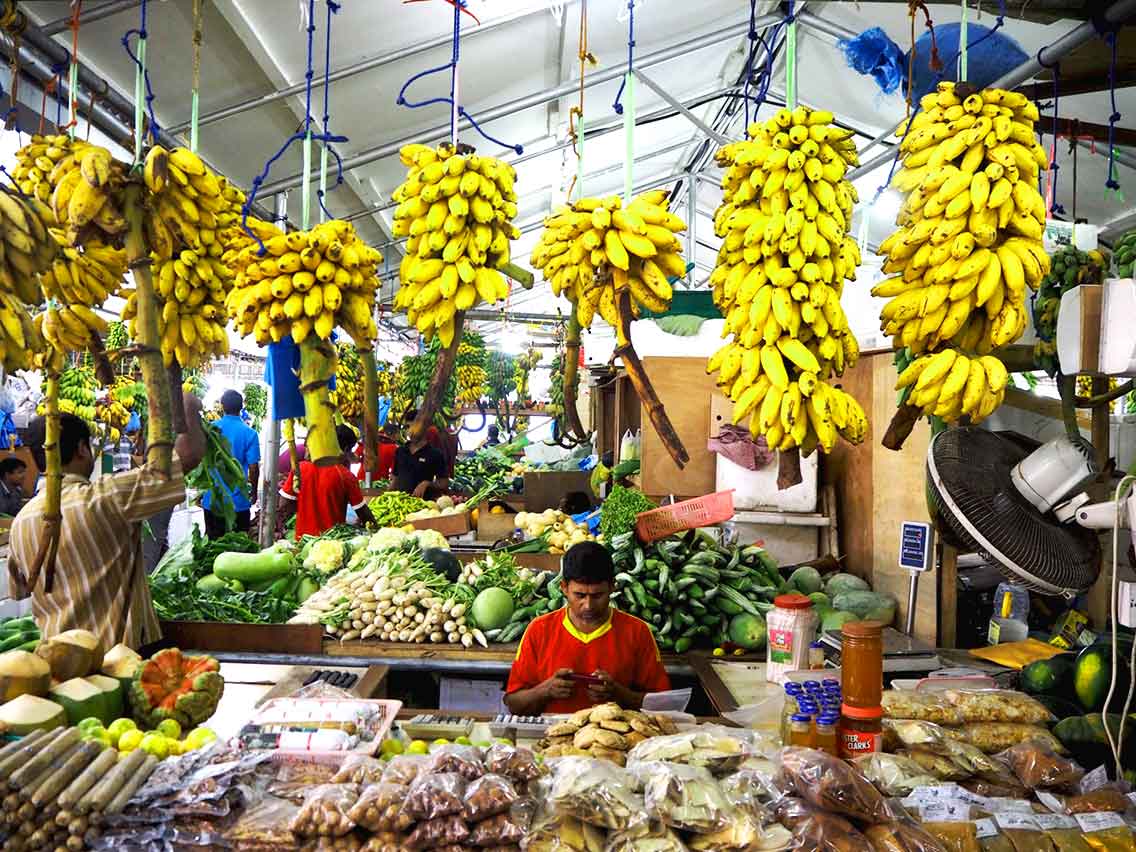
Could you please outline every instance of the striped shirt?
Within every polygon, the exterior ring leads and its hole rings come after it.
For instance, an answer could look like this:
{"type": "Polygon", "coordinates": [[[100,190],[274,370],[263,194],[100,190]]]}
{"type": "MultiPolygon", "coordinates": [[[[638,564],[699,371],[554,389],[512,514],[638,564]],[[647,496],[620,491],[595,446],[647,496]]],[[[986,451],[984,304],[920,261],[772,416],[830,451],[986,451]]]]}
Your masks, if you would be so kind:
{"type": "MultiPolygon", "coordinates": [[[[62,484],[62,526],[52,594],[45,594],[43,571],[32,593],[32,612],[44,636],[52,636],[75,627],[90,630],[101,640],[104,651],[121,642],[133,648],[161,638],[160,628],[154,611],[142,559],[141,522],[185,499],[185,484],[175,456],[172,476],[167,478],[148,465],[90,481],[74,474],[65,475],[62,484]]],[[[18,514],[11,527],[9,567],[13,588],[21,588],[34,561],[44,531],[43,510],[45,494],[43,489],[18,514]]]]}

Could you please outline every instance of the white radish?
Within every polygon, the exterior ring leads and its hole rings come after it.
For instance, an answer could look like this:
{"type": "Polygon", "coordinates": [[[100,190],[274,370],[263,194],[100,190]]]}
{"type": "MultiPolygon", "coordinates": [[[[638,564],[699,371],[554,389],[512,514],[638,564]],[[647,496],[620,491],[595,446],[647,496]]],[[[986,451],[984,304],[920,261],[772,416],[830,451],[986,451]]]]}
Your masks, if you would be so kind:
{"type": "Polygon", "coordinates": [[[483,647],[488,647],[488,642],[486,638],[480,629],[475,628],[472,632],[474,639],[483,647]]]}
{"type": "Polygon", "coordinates": [[[435,643],[439,643],[445,640],[445,634],[439,631],[435,631],[430,634],[429,638],[431,642],[435,643]]]}
{"type": "Polygon", "coordinates": [[[461,644],[466,648],[472,647],[473,643],[473,637],[468,633],[462,635],[461,640],[461,644]]]}
{"type": "Polygon", "coordinates": [[[443,628],[448,635],[456,631],[457,625],[453,620],[448,620],[443,624],[443,628]]]}
{"type": "Polygon", "coordinates": [[[342,634],[341,641],[347,641],[351,640],[356,639],[360,636],[361,632],[360,630],[350,630],[342,634]]]}
{"type": "Polygon", "coordinates": [[[455,632],[449,632],[447,635],[447,642],[454,644],[458,643],[460,640],[460,635],[455,632]]]}

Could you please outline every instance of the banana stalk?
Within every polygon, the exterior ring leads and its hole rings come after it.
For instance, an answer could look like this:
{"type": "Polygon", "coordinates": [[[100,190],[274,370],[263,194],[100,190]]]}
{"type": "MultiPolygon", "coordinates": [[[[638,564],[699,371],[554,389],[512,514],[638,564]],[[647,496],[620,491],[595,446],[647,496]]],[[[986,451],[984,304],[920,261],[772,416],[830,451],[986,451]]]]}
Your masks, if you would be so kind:
{"type": "Polygon", "coordinates": [[[581,337],[581,328],[574,304],[566,332],[565,347],[563,366],[563,400],[566,431],[569,437],[581,442],[587,440],[588,436],[581,423],[577,407],[576,388],[578,377],[578,366],[581,337]]]}
{"type": "Polygon", "coordinates": [[[338,458],[341,454],[336,436],[335,421],[335,408],[330,399],[328,383],[335,373],[337,356],[333,344],[310,334],[300,345],[300,390],[304,400],[306,425],[308,429],[306,441],[308,460],[316,462],[326,458],[338,458]]]}
{"type": "Polygon", "coordinates": [[[183,378],[182,367],[175,358],[166,371],[171,397],[171,421],[174,434],[184,434],[187,429],[187,424],[184,406],[183,378]]]}
{"type": "Polygon", "coordinates": [[[49,348],[44,366],[45,378],[45,397],[46,405],[44,451],[46,460],[45,483],[46,490],[43,515],[44,533],[34,560],[28,571],[26,589],[20,590],[26,595],[31,595],[42,571],[44,575],[44,589],[49,595],[52,591],[61,527],[61,500],[62,466],[60,452],[59,380],[64,356],[57,351],[49,348]]]}
{"type": "Polygon", "coordinates": [[[295,437],[294,419],[289,418],[282,421],[282,432],[287,443],[290,463],[293,480],[293,493],[299,495],[301,484],[301,480],[299,464],[299,457],[295,437]]]}
{"type": "Polygon", "coordinates": [[[364,386],[364,406],[363,427],[364,449],[364,470],[368,477],[377,469],[378,457],[378,380],[376,360],[373,349],[367,349],[361,352],[364,386]]]}
{"type": "Polygon", "coordinates": [[[921,410],[917,407],[904,403],[898,407],[892,418],[881,442],[882,446],[890,450],[899,451],[919,420],[922,416],[921,410]]]}
{"type": "Polygon", "coordinates": [[[435,367],[435,371],[422,403],[418,410],[417,417],[410,427],[409,436],[412,441],[419,440],[434,423],[436,414],[441,408],[446,389],[456,365],[457,353],[462,335],[465,317],[465,311],[457,311],[454,315],[454,330],[453,337],[449,345],[440,350],[435,367]]]}
{"type": "Polygon", "coordinates": [[[614,354],[622,359],[626,371],[641,401],[647,408],[650,419],[664,446],[678,467],[682,469],[689,460],[689,455],[673,426],[632,344],[630,337],[630,325],[632,314],[629,289],[620,291],[616,306],[619,322],[617,328],[617,345],[614,354]]]}
{"type": "Polygon", "coordinates": [[[173,445],[171,392],[160,349],[159,313],[151,271],[150,256],[144,229],[143,188],[141,177],[130,179],[125,190],[125,216],[127,223],[125,246],[128,264],[134,279],[137,307],[136,334],[142,377],[146,390],[148,407],[147,434],[147,462],[155,464],[160,472],[169,477],[171,470],[173,445]]]}

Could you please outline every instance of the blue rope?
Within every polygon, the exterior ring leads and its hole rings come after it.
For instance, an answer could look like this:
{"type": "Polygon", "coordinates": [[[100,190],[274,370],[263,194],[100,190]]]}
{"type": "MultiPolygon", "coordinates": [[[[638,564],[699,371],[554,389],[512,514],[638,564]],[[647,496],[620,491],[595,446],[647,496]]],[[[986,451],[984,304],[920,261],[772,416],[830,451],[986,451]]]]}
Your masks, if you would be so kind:
{"type": "MultiPolygon", "coordinates": [[[[325,39],[325,67],[323,87],[323,107],[322,124],[324,134],[330,133],[329,129],[330,51],[332,20],[332,15],[338,13],[341,6],[333,0],[327,0],[328,9],[325,39]]],[[[332,191],[342,185],[344,181],[341,156],[332,148],[328,148],[336,159],[336,181],[328,192],[332,191]]],[[[335,218],[325,205],[325,192],[320,188],[317,192],[318,204],[323,213],[330,219],[335,218]]]]}
{"type": "Polygon", "coordinates": [[[635,42],[634,37],[634,14],[635,0],[628,0],[629,17],[628,38],[628,65],[627,72],[623,77],[613,105],[613,109],[617,115],[622,115],[624,110],[621,102],[621,98],[626,84],[627,76],[633,73],[633,63],[635,42]]]}
{"type": "Polygon", "coordinates": [[[1115,159],[1115,128],[1121,117],[1117,107],[1116,94],[1117,37],[1116,30],[1111,30],[1104,36],[1111,46],[1111,58],[1109,74],[1111,112],[1109,119],[1108,143],[1109,147],[1108,162],[1108,175],[1106,181],[1106,190],[1110,189],[1120,193],[1120,184],[1116,178],[1115,159]]]}
{"type": "MultiPolygon", "coordinates": [[[[410,77],[402,86],[396,99],[397,105],[413,109],[417,109],[438,104],[448,105],[453,109],[455,105],[456,81],[457,67],[460,55],[460,14],[466,7],[466,0],[452,0],[455,10],[451,60],[447,63],[418,73],[410,77]],[[451,71],[450,97],[432,98],[418,102],[407,100],[406,93],[412,84],[421,79],[447,70],[451,71]]],[[[472,115],[465,110],[461,105],[457,104],[457,115],[469,121],[472,127],[485,139],[499,146],[512,149],[518,155],[523,154],[524,148],[521,144],[514,145],[500,140],[486,133],[472,115]]],[[[457,128],[453,126],[453,119],[451,118],[452,131],[455,136],[457,128]]]]}
{"type": "Polygon", "coordinates": [[[145,99],[149,123],[148,132],[156,144],[158,140],[159,127],[154,112],[153,103],[155,96],[153,92],[148,68],[143,69],[142,65],[130,45],[131,36],[137,36],[139,40],[145,40],[147,36],[147,14],[148,0],[142,0],[140,7],[140,28],[128,30],[121,39],[121,43],[136,67],[143,71],[146,93],[145,99]]]}
{"type": "MultiPolygon", "coordinates": [[[[312,117],[311,106],[313,73],[314,14],[314,0],[309,0],[308,9],[307,46],[307,69],[305,75],[305,117],[302,125],[302,129],[292,134],[274,154],[268,159],[259,175],[253,179],[251,191],[242,209],[242,228],[258,245],[258,256],[265,256],[266,248],[263,242],[248,226],[247,221],[258,193],[273,166],[284,154],[294,141],[303,141],[311,131],[312,117]]],[[[326,144],[347,142],[349,138],[325,133],[312,134],[312,139],[320,141],[326,144]]],[[[338,170],[342,173],[342,164],[338,155],[336,157],[338,170]]]]}

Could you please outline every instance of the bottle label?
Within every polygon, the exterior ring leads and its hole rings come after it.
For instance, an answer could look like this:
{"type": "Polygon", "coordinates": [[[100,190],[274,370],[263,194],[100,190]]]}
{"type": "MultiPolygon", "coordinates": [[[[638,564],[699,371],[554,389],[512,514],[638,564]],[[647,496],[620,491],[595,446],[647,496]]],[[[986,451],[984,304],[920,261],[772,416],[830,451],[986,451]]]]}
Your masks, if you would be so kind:
{"type": "Polygon", "coordinates": [[[881,752],[882,734],[877,732],[873,733],[848,730],[841,730],[839,739],[841,754],[841,758],[850,759],[867,754],[881,752]]]}
{"type": "Polygon", "coordinates": [[[992,618],[989,623],[988,628],[988,645],[997,645],[999,642],[1001,628],[1000,624],[997,620],[992,618]]]}
{"type": "Polygon", "coordinates": [[[770,662],[785,664],[791,664],[793,660],[793,631],[784,629],[770,629],[769,636],[770,662]]]}

